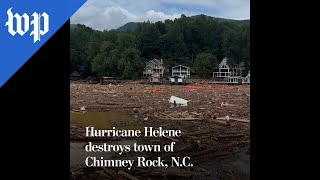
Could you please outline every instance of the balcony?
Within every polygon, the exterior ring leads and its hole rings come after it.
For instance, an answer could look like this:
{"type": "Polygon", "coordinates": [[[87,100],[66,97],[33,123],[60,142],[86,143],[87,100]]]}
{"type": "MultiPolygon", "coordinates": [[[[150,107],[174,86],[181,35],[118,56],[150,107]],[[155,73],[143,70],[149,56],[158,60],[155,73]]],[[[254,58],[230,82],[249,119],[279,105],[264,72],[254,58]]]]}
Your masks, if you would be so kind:
{"type": "Polygon", "coordinates": [[[174,70],[171,72],[176,73],[181,73],[179,72],[184,73],[188,73],[190,71],[186,70],[180,70],[182,71],[178,70],[174,70]]]}

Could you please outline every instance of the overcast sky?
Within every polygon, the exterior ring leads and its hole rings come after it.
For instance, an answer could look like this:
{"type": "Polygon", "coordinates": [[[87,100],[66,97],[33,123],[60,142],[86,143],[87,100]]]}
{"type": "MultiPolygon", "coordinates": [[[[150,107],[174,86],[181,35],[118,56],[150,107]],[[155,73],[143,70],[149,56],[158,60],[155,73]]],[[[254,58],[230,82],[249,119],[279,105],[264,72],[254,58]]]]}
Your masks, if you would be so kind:
{"type": "Polygon", "coordinates": [[[162,21],[166,19],[172,19],[180,17],[181,14],[188,16],[204,14],[217,17],[242,20],[243,19],[250,19],[250,0],[88,0],[71,18],[71,24],[84,24],[95,29],[100,30],[108,29],[108,30],[117,28],[129,22],[141,22],[149,20],[150,22],[162,21]]]}

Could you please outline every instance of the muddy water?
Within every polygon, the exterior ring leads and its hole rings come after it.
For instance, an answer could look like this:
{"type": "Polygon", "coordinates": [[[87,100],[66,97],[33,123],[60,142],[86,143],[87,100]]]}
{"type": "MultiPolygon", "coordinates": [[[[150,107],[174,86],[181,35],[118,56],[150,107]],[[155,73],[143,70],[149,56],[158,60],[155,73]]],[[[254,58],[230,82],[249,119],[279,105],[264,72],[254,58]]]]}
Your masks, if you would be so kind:
{"type": "Polygon", "coordinates": [[[135,126],[134,123],[134,119],[132,116],[125,114],[120,113],[104,112],[70,112],[70,122],[78,126],[83,127],[92,126],[96,128],[94,129],[112,129],[112,127],[115,127],[123,129],[134,129],[132,130],[139,129],[143,129],[143,127],[135,126]]]}
{"type": "MultiPolygon", "coordinates": [[[[97,129],[101,129],[105,130],[110,129],[113,127],[124,129],[134,129],[132,130],[138,129],[143,130],[143,126],[135,126],[134,123],[135,122],[133,117],[129,115],[120,113],[104,112],[70,112],[70,119],[71,123],[76,125],[80,127],[84,127],[91,126],[97,129]]],[[[89,142],[70,142],[70,166],[85,165],[85,160],[88,156],[97,157],[102,157],[105,159],[112,159],[112,156],[118,154],[113,152],[86,152],[85,147],[89,142]]],[[[109,141],[103,142],[109,144],[118,144],[129,145],[133,148],[133,144],[138,142],[135,140],[124,140],[126,139],[118,141],[109,141]]],[[[99,144],[98,142],[93,144],[99,144]]]]}

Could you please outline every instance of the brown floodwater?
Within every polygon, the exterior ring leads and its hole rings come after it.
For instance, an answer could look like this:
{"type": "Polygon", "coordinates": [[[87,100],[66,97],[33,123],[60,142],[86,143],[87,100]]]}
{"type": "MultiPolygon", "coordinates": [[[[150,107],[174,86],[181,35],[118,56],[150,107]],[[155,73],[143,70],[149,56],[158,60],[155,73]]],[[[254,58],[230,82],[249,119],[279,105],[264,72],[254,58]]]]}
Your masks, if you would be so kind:
{"type": "Polygon", "coordinates": [[[99,130],[106,129],[112,129],[112,127],[114,127],[124,129],[130,129],[134,130],[138,129],[143,130],[143,127],[134,125],[136,123],[135,122],[134,118],[130,115],[120,113],[112,112],[75,112],[71,111],[70,114],[70,122],[80,127],[84,127],[91,126],[95,128],[96,129],[101,129],[99,130]]]}
{"type": "MultiPolygon", "coordinates": [[[[124,129],[130,129],[134,130],[138,129],[143,130],[144,126],[138,126],[134,125],[135,121],[131,115],[121,113],[111,112],[76,112],[70,111],[70,119],[71,123],[76,125],[80,127],[84,127],[91,126],[97,129],[105,130],[110,129],[113,127],[124,129]]],[[[110,152],[86,152],[85,147],[89,142],[70,142],[70,166],[81,165],[85,165],[84,163],[86,157],[91,156],[104,157],[105,159],[109,159],[116,153],[110,152]]],[[[111,144],[128,144],[132,146],[138,140],[126,140],[125,139],[118,141],[107,141],[104,143],[111,144]]],[[[94,144],[100,144],[99,142],[94,144]]]]}

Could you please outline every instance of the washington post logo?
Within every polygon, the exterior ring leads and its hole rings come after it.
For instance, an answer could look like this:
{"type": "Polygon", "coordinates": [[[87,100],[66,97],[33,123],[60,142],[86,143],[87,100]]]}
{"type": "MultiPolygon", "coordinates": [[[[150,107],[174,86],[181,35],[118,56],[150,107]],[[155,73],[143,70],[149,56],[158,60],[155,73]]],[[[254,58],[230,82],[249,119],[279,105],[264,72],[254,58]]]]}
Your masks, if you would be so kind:
{"type": "Polygon", "coordinates": [[[31,16],[31,18],[25,13],[22,16],[17,13],[13,14],[12,12],[12,8],[11,8],[7,10],[8,20],[5,25],[8,26],[8,32],[13,36],[14,36],[18,33],[20,36],[24,36],[30,30],[30,26],[33,26],[33,29],[31,29],[30,36],[33,36],[34,42],[35,43],[41,39],[41,36],[45,35],[49,30],[49,15],[45,12],[41,14],[36,12],[34,12],[31,16]],[[30,18],[31,19],[31,23],[30,20],[30,18]],[[15,24],[16,26],[13,25],[15,24]]]}

